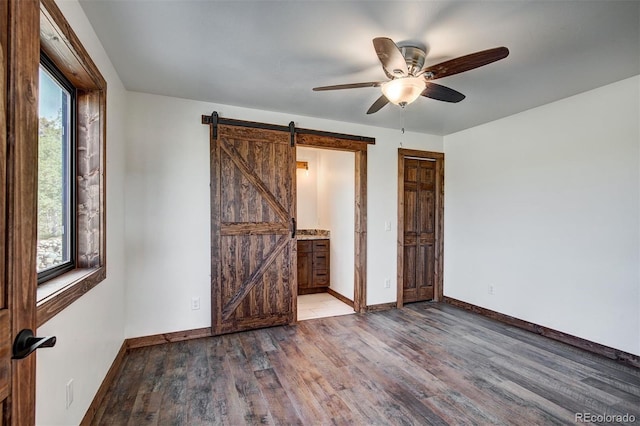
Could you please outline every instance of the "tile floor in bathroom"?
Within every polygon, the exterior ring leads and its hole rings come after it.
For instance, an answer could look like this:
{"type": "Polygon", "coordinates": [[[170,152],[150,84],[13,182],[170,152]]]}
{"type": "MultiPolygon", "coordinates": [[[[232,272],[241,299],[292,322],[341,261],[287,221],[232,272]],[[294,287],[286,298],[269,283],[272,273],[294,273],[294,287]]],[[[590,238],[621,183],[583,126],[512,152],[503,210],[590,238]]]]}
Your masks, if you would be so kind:
{"type": "Polygon", "coordinates": [[[327,317],[351,314],[355,313],[353,308],[336,298],[327,293],[316,293],[318,294],[299,295],[297,300],[298,308],[297,317],[299,321],[304,320],[327,317]]]}

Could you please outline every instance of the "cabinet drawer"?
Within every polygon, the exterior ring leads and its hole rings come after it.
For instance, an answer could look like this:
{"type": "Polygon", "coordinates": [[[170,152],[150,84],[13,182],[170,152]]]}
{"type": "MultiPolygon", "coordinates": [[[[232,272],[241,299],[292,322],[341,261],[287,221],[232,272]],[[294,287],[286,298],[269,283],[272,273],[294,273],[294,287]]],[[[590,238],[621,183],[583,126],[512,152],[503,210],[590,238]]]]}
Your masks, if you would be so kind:
{"type": "Polygon", "coordinates": [[[309,253],[313,251],[313,241],[309,240],[310,241],[297,241],[297,251],[300,252],[305,253],[309,253]]]}
{"type": "Polygon", "coordinates": [[[317,253],[319,252],[314,251],[313,256],[313,269],[316,270],[327,270],[329,267],[329,256],[328,252],[323,252],[317,253]]]}
{"type": "Polygon", "coordinates": [[[312,241],[313,243],[313,248],[314,252],[317,251],[328,251],[329,249],[329,241],[328,239],[324,239],[322,240],[316,240],[312,241]]]}
{"type": "Polygon", "coordinates": [[[328,286],[329,284],[329,275],[325,269],[324,271],[314,271],[313,276],[313,286],[316,287],[328,286]]]}

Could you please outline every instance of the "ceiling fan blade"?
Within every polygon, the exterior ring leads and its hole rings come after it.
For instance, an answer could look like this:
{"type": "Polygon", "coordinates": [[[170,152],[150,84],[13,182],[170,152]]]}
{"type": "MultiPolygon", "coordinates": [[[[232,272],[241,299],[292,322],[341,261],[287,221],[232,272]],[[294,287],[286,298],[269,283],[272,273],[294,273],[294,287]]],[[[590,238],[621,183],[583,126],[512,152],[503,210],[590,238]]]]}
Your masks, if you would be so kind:
{"type": "Polygon", "coordinates": [[[426,82],[426,86],[425,90],[421,94],[422,96],[438,100],[447,102],[456,103],[461,101],[465,99],[465,95],[453,89],[434,83],[430,82],[426,82]]]}
{"type": "Polygon", "coordinates": [[[420,74],[428,73],[434,73],[432,79],[437,79],[474,69],[502,59],[509,55],[509,50],[505,47],[499,47],[470,54],[446,61],[439,64],[428,67],[421,70],[420,74]]]}
{"type": "Polygon", "coordinates": [[[369,109],[366,114],[372,114],[378,111],[383,107],[389,102],[387,98],[383,95],[379,97],[369,109]]]}
{"type": "Polygon", "coordinates": [[[315,91],[326,91],[331,90],[350,89],[354,88],[373,87],[378,87],[384,82],[365,82],[361,83],[357,83],[345,84],[326,86],[316,87],[311,90],[315,91]]]}
{"type": "Polygon", "coordinates": [[[390,78],[404,76],[408,75],[408,70],[406,61],[399,48],[391,39],[384,37],[373,38],[373,44],[377,55],[386,73],[390,78]]]}

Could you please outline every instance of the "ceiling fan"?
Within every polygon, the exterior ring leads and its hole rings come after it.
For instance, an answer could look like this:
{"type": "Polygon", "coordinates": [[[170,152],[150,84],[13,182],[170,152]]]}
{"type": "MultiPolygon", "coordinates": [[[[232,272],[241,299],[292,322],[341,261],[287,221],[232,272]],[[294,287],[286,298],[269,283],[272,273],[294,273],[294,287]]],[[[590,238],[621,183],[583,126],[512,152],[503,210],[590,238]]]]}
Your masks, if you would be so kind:
{"type": "Polygon", "coordinates": [[[367,115],[377,112],[389,102],[404,107],[417,99],[420,95],[442,101],[456,103],[464,99],[465,95],[455,90],[432,82],[434,80],[474,69],[508,57],[509,51],[506,47],[499,47],[478,52],[456,58],[434,65],[424,67],[426,56],[425,50],[419,47],[410,45],[399,47],[390,38],[380,37],[373,39],[373,44],[384,71],[389,81],[366,82],[315,87],[313,91],[323,91],[370,87],[381,87],[382,94],[368,110],[367,115]]]}

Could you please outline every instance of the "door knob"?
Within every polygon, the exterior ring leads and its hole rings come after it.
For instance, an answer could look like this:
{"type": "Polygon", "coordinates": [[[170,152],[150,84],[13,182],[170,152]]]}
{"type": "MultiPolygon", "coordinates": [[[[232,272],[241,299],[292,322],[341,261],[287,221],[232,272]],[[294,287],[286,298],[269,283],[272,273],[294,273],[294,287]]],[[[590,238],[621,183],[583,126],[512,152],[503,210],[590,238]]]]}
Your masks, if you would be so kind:
{"type": "Polygon", "coordinates": [[[28,329],[23,329],[17,335],[13,344],[13,354],[12,359],[23,359],[40,347],[53,347],[56,343],[56,336],[40,337],[35,337],[32,330],[28,329]]]}

